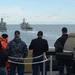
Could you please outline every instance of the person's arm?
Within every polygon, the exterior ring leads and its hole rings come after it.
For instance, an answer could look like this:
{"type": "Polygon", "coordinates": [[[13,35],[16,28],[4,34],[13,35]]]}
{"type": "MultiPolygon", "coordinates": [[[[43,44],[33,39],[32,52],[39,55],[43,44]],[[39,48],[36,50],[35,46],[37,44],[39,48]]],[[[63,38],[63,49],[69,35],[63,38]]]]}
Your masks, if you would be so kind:
{"type": "Polygon", "coordinates": [[[57,39],[54,45],[56,53],[57,52],[61,52],[63,48],[62,44],[61,44],[59,39],[57,39]]]}
{"type": "Polygon", "coordinates": [[[32,40],[29,46],[29,50],[33,50],[33,40],[32,40]]]}
{"type": "Polygon", "coordinates": [[[33,40],[32,40],[29,46],[29,50],[33,50],[33,40]]]}
{"type": "Polygon", "coordinates": [[[23,48],[24,52],[23,56],[24,58],[27,57],[28,53],[27,44],[26,46],[25,42],[23,48]]]}
{"type": "Polygon", "coordinates": [[[45,46],[45,52],[49,50],[48,41],[46,39],[46,46],[45,44],[46,48],[45,46]]]}

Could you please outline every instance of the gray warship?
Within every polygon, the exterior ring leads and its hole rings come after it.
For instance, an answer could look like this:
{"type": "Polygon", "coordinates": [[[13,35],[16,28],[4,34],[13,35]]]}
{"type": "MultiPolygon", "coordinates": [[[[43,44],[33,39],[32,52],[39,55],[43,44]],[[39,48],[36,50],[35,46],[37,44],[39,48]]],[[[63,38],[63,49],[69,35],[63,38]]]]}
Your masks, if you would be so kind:
{"type": "Polygon", "coordinates": [[[30,25],[29,23],[25,22],[25,18],[23,18],[23,22],[19,25],[21,25],[21,29],[28,30],[33,30],[33,29],[30,25]]]}
{"type": "Polygon", "coordinates": [[[6,23],[4,21],[3,23],[3,18],[1,18],[0,27],[0,32],[4,32],[7,31],[6,23]]]}

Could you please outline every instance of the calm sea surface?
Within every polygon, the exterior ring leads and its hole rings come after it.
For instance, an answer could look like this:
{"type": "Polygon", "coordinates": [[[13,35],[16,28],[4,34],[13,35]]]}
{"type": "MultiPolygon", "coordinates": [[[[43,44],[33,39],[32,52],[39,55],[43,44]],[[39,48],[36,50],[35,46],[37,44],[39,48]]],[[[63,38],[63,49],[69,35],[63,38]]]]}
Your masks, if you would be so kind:
{"type": "Polygon", "coordinates": [[[67,27],[68,29],[68,33],[75,33],[75,25],[65,25],[67,24],[61,25],[42,25],[38,24],[40,25],[31,25],[32,28],[33,26],[33,31],[31,31],[21,30],[20,25],[7,25],[7,32],[0,32],[0,35],[4,33],[7,33],[9,37],[9,39],[8,37],[9,41],[13,39],[14,37],[14,32],[15,30],[19,30],[21,32],[21,36],[22,40],[26,42],[26,43],[28,47],[30,43],[32,39],[33,39],[37,37],[37,32],[40,30],[42,30],[44,34],[43,37],[44,38],[48,40],[49,47],[54,47],[54,43],[59,36],[61,36],[61,31],[62,27],[67,27]]]}

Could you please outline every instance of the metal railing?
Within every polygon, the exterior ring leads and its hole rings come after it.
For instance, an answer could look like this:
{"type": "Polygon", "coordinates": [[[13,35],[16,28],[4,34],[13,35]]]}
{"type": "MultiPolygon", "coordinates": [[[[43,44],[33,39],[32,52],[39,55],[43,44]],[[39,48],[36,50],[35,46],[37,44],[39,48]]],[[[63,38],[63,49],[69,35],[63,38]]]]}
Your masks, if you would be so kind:
{"type": "MultiPolygon", "coordinates": [[[[29,63],[24,63],[16,62],[9,60],[8,61],[13,63],[20,64],[34,64],[43,63],[43,75],[45,75],[45,63],[46,61],[50,61],[50,73],[48,74],[52,75],[52,56],[51,54],[49,58],[46,58],[45,56],[45,52],[44,54],[36,57],[30,58],[22,58],[10,57],[9,55],[9,58],[14,59],[34,59],[38,58],[42,56],[44,57],[44,60],[39,62],[29,63]]],[[[51,50],[53,49],[55,48],[51,48],[51,50]]]]}

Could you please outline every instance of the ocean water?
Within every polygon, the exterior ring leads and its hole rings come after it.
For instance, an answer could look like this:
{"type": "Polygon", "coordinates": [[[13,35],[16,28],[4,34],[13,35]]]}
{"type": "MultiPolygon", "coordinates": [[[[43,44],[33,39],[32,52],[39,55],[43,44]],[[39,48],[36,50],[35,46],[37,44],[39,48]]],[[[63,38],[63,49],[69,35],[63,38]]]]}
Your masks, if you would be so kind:
{"type": "Polygon", "coordinates": [[[21,36],[20,36],[23,41],[25,41],[26,45],[27,43],[27,47],[28,47],[32,39],[36,38],[37,36],[37,32],[41,30],[42,32],[43,30],[43,38],[47,39],[49,46],[50,47],[54,47],[54,42],[55,44],[56,39],[62,35],[61,30],[63,27],[67,27],[68,29],[68,33],[74,33],[75,31],[75,25],[69,25],[71,24],[67,25],[66,24],[60,25],[55,24],[57,25],[50,25],[52,24],[48,25],[44,25],[38,24],[39,25],[35,24],[37,25],[31,25],[32,28],[33,26],[33,30],[31,31],[22,30],[20,27],[20,25],[16,25],[14,24],[12,25],[7,25],[7,32],[0,32],[0,35],[4,33],[7,33],[9,37],[8,36],[8,41],[12,40],[14,38],[14,34],[15,30],[19,30],[21,32],[21,36]]]}

